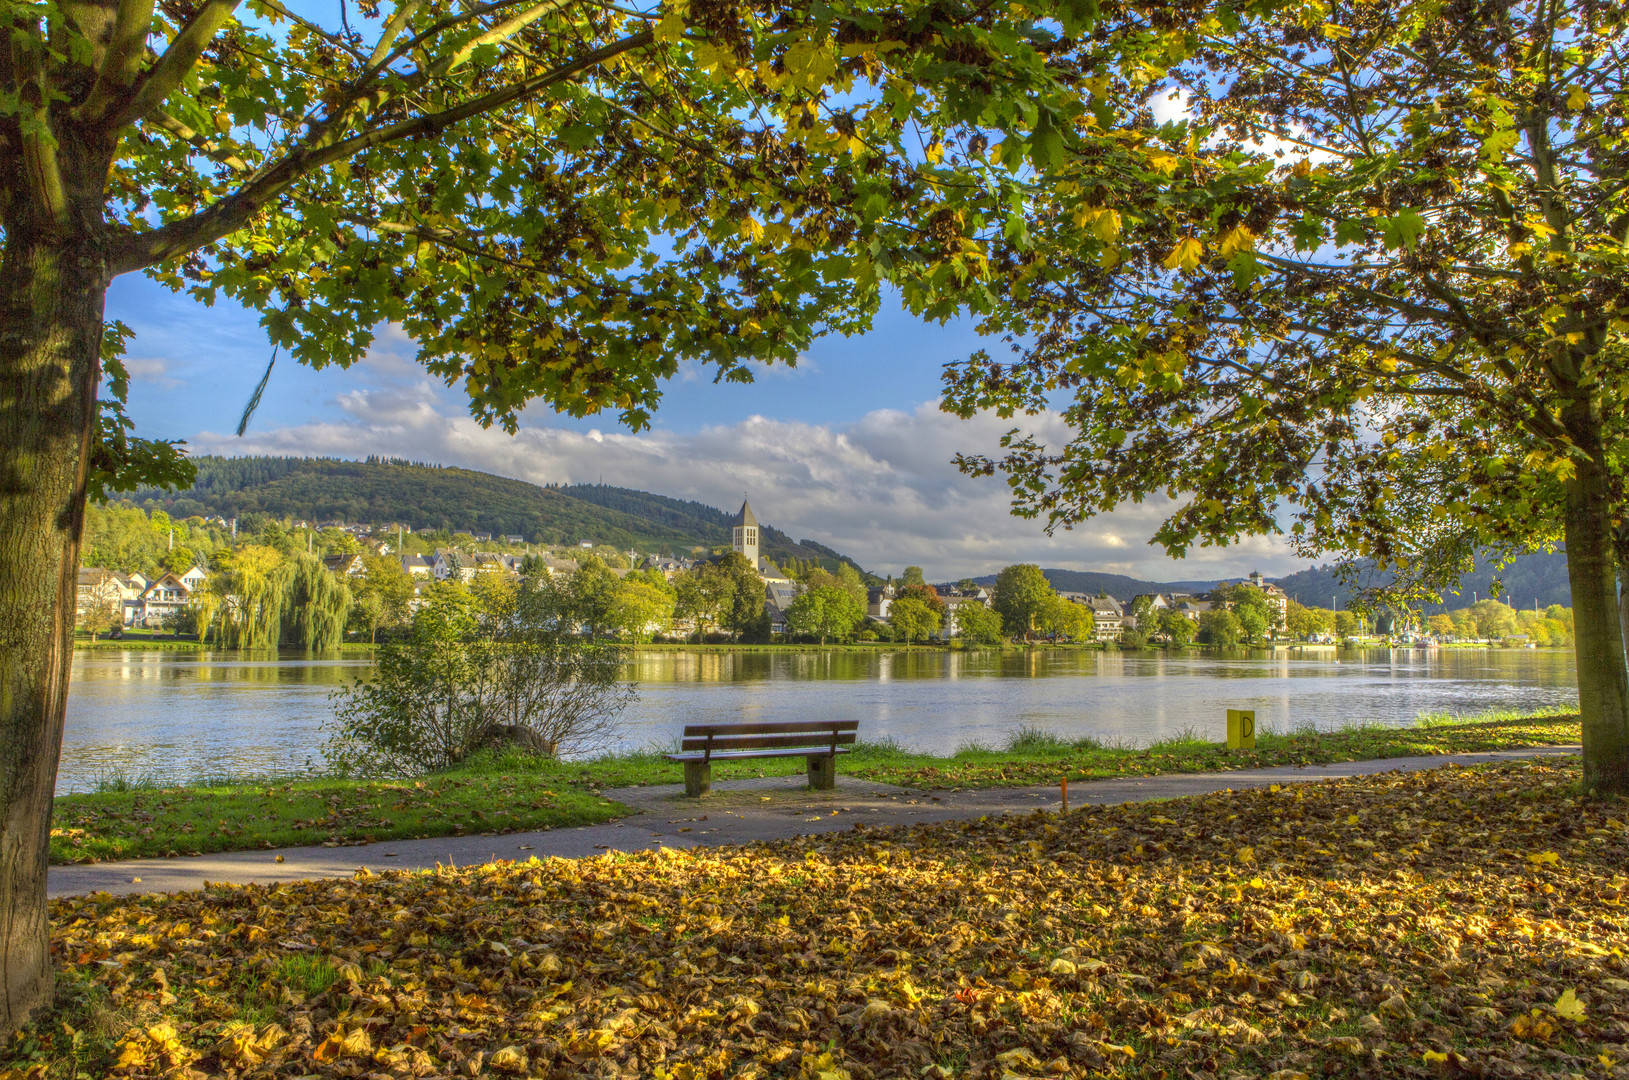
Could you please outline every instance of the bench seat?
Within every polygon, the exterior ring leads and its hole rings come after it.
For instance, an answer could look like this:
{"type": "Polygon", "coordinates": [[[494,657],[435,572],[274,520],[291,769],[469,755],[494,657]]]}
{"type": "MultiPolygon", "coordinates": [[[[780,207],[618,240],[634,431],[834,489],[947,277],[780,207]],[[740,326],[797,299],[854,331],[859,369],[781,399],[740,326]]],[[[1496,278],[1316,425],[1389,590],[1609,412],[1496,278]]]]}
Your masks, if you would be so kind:
{"type": "Polygon", "coordinates": [[[682,763],[698,761],[807,756],[814,755],[821,756],[840,755],[850,753],[853,748],[840,746],[834,751],[825,747],[794,749],[778,749],[740,750],[715,753],[709,758],[702,752],[696,752],[662,755],[667,760],[682,763]]]}
{"type": "Polygon", "coordinates": [[[684,729],[679,752],[661,755],[667,760],[685,765],[686,796],[697,797],[710,790],[711,763],[716,760],[735,760],[801,756],[806,758],[810,787],[827,790],[835,785],[835,757],[850,752],[857,738],[858,721],[834,721],[689,725],[684,729]]]}

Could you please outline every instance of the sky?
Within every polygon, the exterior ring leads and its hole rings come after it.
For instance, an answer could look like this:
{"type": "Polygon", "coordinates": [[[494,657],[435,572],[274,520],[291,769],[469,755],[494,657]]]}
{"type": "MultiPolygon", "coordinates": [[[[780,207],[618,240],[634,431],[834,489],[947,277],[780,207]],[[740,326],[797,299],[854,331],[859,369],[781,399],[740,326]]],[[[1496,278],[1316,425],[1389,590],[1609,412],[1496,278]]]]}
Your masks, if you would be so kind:
{"type": "MultiPolygon", "coordinates": [[[[717,384],[696,368],[669,380],[651,428],[635,435],[609,413],[579,421],[534,405],[515,436],[474,423],[463,398],[416,365],[414,344],[395,328],[383,326],[368,358],[352,368],[315,371],[282,357],[244,438],[233,435],[245,402],[270,358],[270,345],[253,314],[225,302],[209,308],[140,277],[126,275],[109,292],[107,314],[137,332],[128,350],[131,415],[143,436],[185,439],[192,454],[362,457],[377,454],[476,469],[540,484],[602,482],[733,509],[747,496],[760,520],[795,537],[820,541],[884,575],[920,564],[932,581],[992,573],[1012,562],[1119,573],[1160,581],[1285,574],[1303,567],[1275,538],[1258,538],[1230,548],[1200,548],[1178,563],[1147,543],[1166,511],[1153,504],[1127,507],[1048,538],[1041,522],[1012,516],[1003,480],[962,476],[951,462],[957,451],[995,453],[1000,435],[1016,423],[989,416],[962,421],[937,408],[942,366],[986,345],[971,324],[929,325],[895,308],[885,308],[868,335],[818,340],[795,368],[767,367],[752,384],[717,384]]],[[[1055,417],[1033,418],[1033,429],[1057,439],[1063,427],[1055,417]]]]}

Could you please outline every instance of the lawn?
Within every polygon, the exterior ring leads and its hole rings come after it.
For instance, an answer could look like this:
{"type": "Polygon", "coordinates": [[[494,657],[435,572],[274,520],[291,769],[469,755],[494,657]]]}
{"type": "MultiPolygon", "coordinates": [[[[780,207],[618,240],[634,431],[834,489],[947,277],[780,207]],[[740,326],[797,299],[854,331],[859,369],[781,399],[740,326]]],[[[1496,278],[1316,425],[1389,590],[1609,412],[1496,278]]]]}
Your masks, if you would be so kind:
{"type": "MultiPolygon", "coordinates": [[[[51,840],[51,861],[65,863],[327,843],[340,844],[417,837],[541,829],[600,822],[627,811],[599,794],[605,788],[682,782],[682,768],[651,752],[567,764],[517,756],[479,757],[460,770],[415,781],[284,780],[209,786],[156,786],[150,783],[56,799],[51,840]]],[[[1428,722],[1404,729],[1366,726],[1321,733],[1262,734],[1254,751],[1237,751],[1191,736],[1139,748],[1105,746],[1090,739],[1072,743],[1037,731],[1022,731],[1003,749],[968,747],[950,758],[910,753],[890,744],[862,744],[841,762],[838,773],[906,787],[957,789],[1054,784],[1064,777],[1080,780],[1535,747],[1578,742],[1580,735],[1577,715],[1548,715],[1461,722],[1428,722]]],[[[716,764],[714,780],[801,773],[803,758],[716,764]]]]}
{"type": "Polygon", "coordinates": [[[595,823],[626,813],[626,808],[583,787],[568,784],[554,772],[506,765],[502,760],[482,759],[467,768],[416,780],[362,781],[325,779],[271,781],[208,787],[169,787],[141,784],[125,789],[56,798],[51,833],[51,860],[63,863],[319,844],[334,845],[415,837],[536,830],[595,823]]]}
{"type": "Polygon", "coordinates": [[[83,1076],[650,1076],[658,1080],[1115,1077],[1240,1077],[1625,1076],[1629,1059],[1629,931],[1623,916],[1629,861],[1629,803],[1578,797],[1576,762],[1399,774],[952,825],[849,832],[762,845],[563,860],[134,898],[84,897],[52,906],[59,1003],[7,1046],[0,1067],[59,1080],[83,1076]]]}

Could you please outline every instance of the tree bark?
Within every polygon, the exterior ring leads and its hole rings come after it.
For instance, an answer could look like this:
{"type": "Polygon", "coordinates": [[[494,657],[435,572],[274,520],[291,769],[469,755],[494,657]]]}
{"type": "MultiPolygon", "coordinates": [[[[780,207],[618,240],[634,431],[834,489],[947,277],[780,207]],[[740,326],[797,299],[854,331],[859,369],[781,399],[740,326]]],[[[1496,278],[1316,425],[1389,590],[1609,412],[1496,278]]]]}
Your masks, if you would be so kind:
{"type": "Polygon", "coordinates": [[[13,1031],[52,996],[46,881],[51,805],[58,764],[72,652],[73,619],[90,443],[95,422],[106,273],[99,246],[92,240],[75,241],[55,229],[9,231],[0,254],[0,809],[0,1029],[13,1031]]]}
{"type": "Polygon", "coordinates": [[[1584,789],[1598,793],[1629,793],[1629,675],[1619,603],[1609,481],[1598,440],[1586,438],[1594,429],[1574,408],[1566,418],[1570,432],[1588,460],[1576,461],[1576,473],[1565,483],[1564,530],[1574,616],[1576,664],[1582,725],[1584,789]]]}

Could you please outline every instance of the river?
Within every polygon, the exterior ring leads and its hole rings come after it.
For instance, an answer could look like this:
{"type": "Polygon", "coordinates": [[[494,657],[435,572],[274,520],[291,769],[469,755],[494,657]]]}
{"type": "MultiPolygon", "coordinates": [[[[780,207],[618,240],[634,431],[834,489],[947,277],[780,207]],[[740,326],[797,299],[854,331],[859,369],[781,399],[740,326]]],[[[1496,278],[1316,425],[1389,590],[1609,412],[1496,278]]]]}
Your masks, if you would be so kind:
{"type": "MultiPolygon", "coordinates": [[[[1071,651],[987,652],[825,652],[812,650],[762,652],[641,651],[632,655],[627,671],[641,692],[624,719],[623,750],[669,745],[684,723],[858,718],[862,739],[892,738],[909,748],[944,754],[970,742],[997,747],[1022,726],[1141,745],[1190,730],[1220,740],[1226,708],[1254,708],[1263,731],[1369,722],[1402,725],[1432,713],[1464,714],[1571,704],[1577,699],[1571,650],[1491,650],[1241,651],[1235,654],[1071,651]]],[[[322,724],[331,714],[330,694],[369,670],[366,656],[326,657],[145,650],[81,650],[75,654],[58,792],[84,791],[112,772],[180,781],[220,773],[294,772],[321,768],[322,724]]]]}

